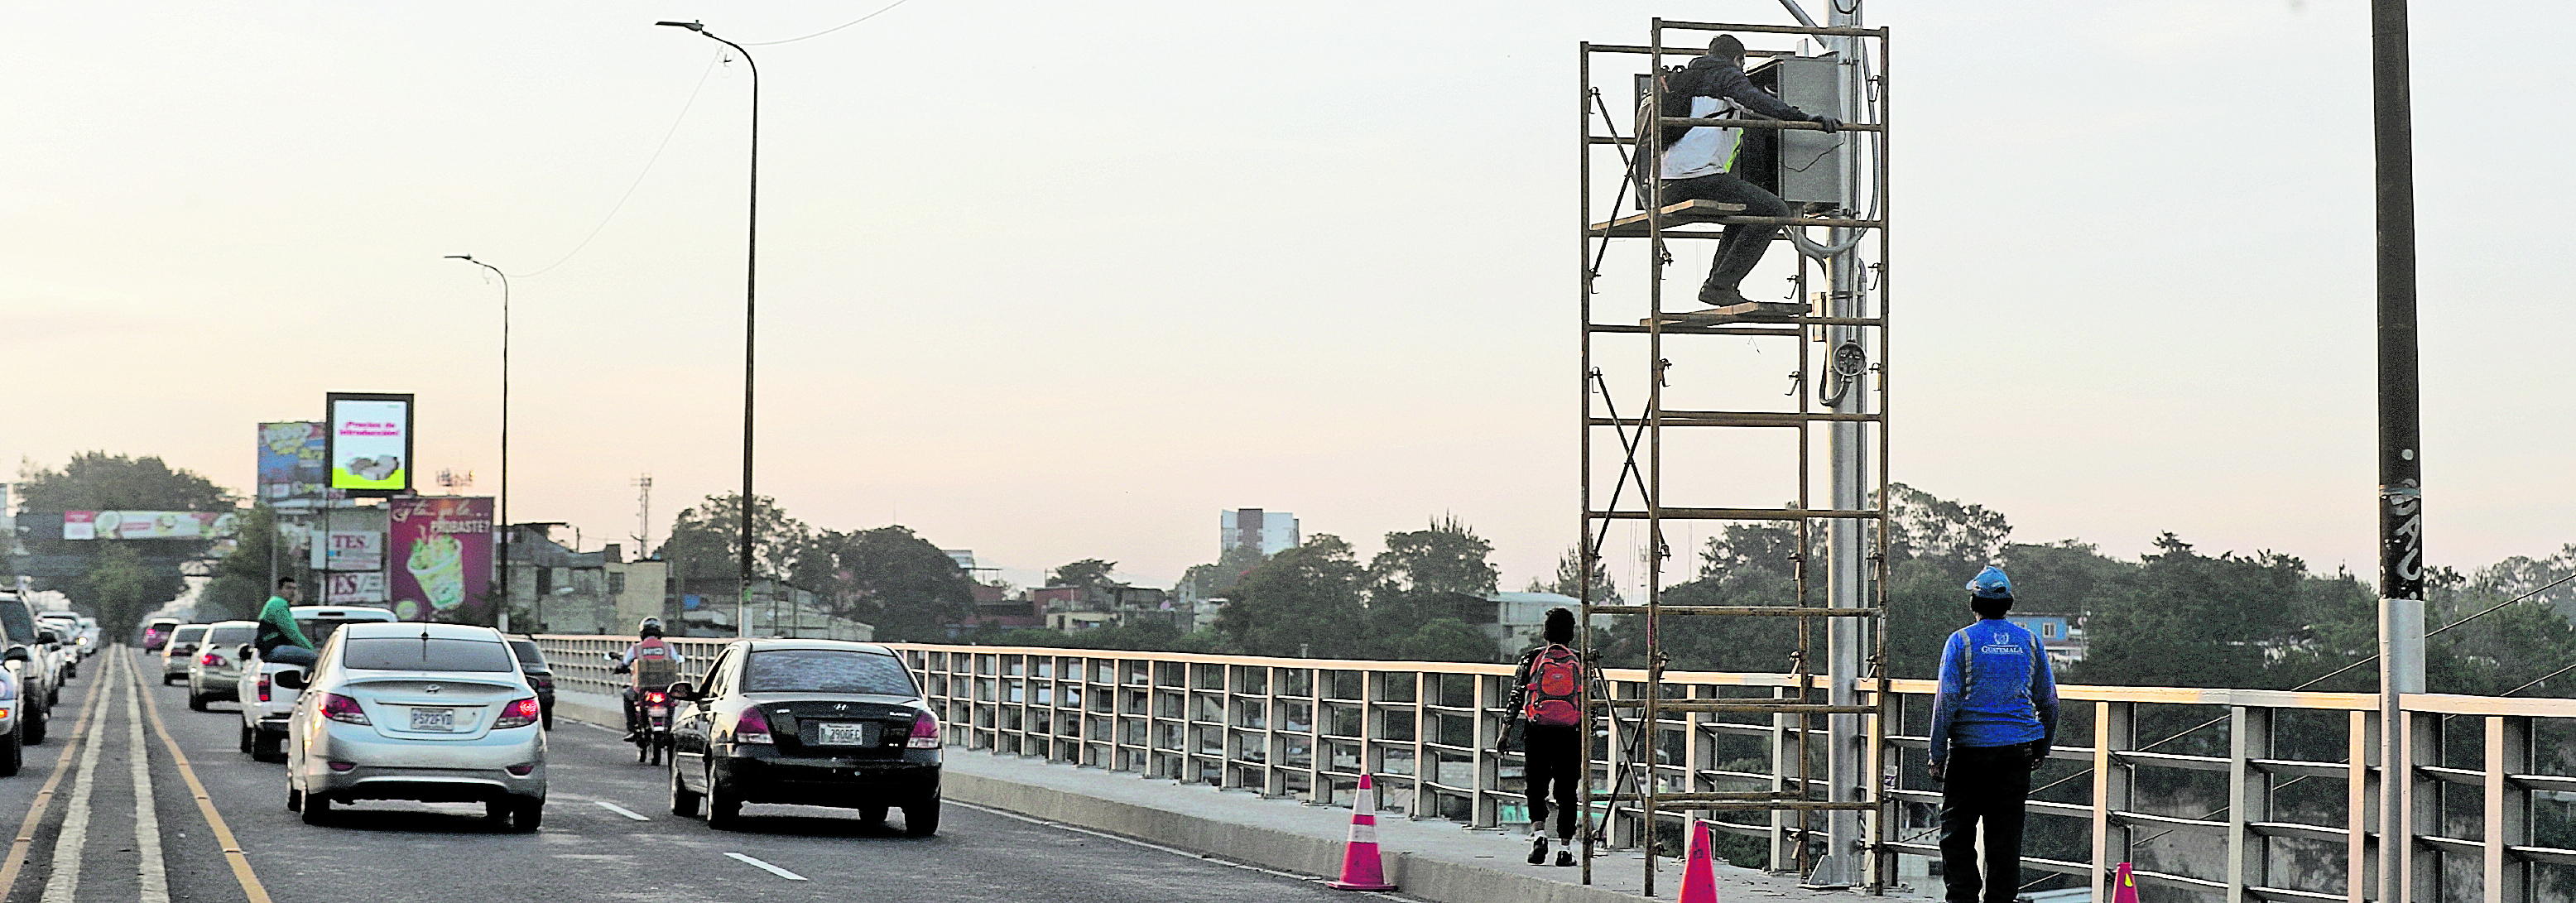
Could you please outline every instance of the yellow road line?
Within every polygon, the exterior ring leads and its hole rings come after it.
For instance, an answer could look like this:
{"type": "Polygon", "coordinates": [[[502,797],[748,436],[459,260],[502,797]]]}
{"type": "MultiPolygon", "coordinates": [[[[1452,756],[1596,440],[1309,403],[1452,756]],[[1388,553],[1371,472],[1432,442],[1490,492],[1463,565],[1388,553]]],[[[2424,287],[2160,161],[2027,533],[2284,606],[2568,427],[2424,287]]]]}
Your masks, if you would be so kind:
{"type": "MultiPolygon", "coordinates": [[[[233,833],[213,804],[206,789],[194,772],[186,755],[167,729],[154,700],[147,692],[142,695],[152,726],[174,759],[202,815],[208,823],[249,903],[272,903],[271,898],[255,874],[233,833]]],[[[139,669],[130,668],[137,692],[142,692],[144,686],[139,669]]]]}
{"type": "MultiPolygon", "coordinates": [[[[103,682],[89,687],[82,705],[81,714],[58,756],[55,768],[34,799],[12,843],[5,864],[0,864],[0,895],[6,895],[14,886],[28,857],[35,833],[48,809],[59,785],[76,757],[75,753],[84,738],[92,715],[103,706],[103,682]]],[[[24,695],[19,700],[23,714],[24,695]]]]}

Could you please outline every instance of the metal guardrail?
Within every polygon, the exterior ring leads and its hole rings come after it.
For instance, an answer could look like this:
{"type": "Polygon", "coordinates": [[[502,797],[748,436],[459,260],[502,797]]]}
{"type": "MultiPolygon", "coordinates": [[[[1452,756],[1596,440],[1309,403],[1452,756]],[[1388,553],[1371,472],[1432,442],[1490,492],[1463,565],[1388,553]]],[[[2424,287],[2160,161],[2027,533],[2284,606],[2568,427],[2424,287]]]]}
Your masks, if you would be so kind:
{"type": "MultiPolygon", "coordinates": [[[[885,644],[900,651],[922,679],[953,746],[1334,805],[1352,804],[1361,772],[1373,774],[1381,813],[1496,827],[1524,820],[1519,755],[1494,753],[1512,672],[1510,665],[1275,658],[1047,648],[885,644]]],[[[2024,870],[2083,876],[2104,900],[2112,865],[2137,862],[2139,880],[2233,903],[2379,899],[2366,880],[2379,838],[2374,827],[2384,771],[2377,761],[2377,695],[2225,689],[2064,686],[2059,742],[2030,807],[2029,838],[2085,838],[2090,854],[2079,859],[2026,855],[2024,870]],[[2219,718],[2174,746],[2169,733],[2219,718]]],[[[2401,765],[2406,856],[2403,899],[2433,903],[2473,885],[2484,902],[2523,903],[2576,880],[2576,850],[2537,843],[2543,823],[2576,824],[2576,700],[2407,694],[2408,760],[2401,765]]],[[[1658,720],[1655,779],[1672,792],[1794,791],[1779,775],[1780,752],[1796,749],[1793,719],[1722,712],[1673,712],[1658,720]]],[[[1924,775],[1924,736],[1888,733],[1871,739],[1891,777],[1887,854],[1921,874],[1940,791],[1924,775]]],[[[613,694],[626,683],[601,659],[632,641],[613,637],[539,636],[563,688],[613,694]]],[[[1762,699],[1795,693],[1791,675],[1667,671],[1688,699],[1762,699]]],[[[1794,815],[1717,813],[1719,830],[1767,839],[1777,862],[1798,839],[1794,815]]],[[[1929,721],[1932,681],[1891,681],[1896,724],[1918,732],[1929,721]]],[[[684,674],[694,680],[727,640],[679,639],[684,674]]],[[[1613,809],[1610,844],[1633,847],[1644,824],[1634,810],[1613,809]]],[[[1604,674],[1617,698],[1639,698],[1644,672],[1613,668],[1604,674]]],[[[1643,730],[1629,714],[1600,750],[1622,748],[1643,730]]],[[[1595,778],[1606,780],[1615,755],[1594,760],[1595,778]]]]}

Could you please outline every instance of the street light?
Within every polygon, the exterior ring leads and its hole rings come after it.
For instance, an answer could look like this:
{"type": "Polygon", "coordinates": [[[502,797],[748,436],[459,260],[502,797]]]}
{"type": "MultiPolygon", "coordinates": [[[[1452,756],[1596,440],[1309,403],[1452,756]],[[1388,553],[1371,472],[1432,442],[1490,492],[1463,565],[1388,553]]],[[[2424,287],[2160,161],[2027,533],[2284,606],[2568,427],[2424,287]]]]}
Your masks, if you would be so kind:
{"type": "Polygon", "coordinates": [[[702,22],[661,21],[656,26],[682,28],[702,35],[741,53],[752,73],[750,130],[745,313],[745,363],[743,421],[742,481],[739,510],[741,526],[737,600],[737,636],[747,636],[748,600],[755,552],[753,476],[754,462],[754,384],[756,299],[758,138],[759,132],[759,76],[756,61],[745,47],[708,32],[702,22]]]}
{"type": "MultiPolygon", "coordinates": [[[[510,596],[508,540],[509,534],[507,512],[507,477],[509,452],[509,384],[510,286],[507,274],[499,268],[468,255],[446,255],[444,259],[457,259],[485,268],[500,278],[502,289],[500,470],[496,517],[499,527],[498,557],[502,608],[505,613],[510,596]]],[[[543,630],[542,598],[538,598],[534,614],[538,629],[543,630]]]]}

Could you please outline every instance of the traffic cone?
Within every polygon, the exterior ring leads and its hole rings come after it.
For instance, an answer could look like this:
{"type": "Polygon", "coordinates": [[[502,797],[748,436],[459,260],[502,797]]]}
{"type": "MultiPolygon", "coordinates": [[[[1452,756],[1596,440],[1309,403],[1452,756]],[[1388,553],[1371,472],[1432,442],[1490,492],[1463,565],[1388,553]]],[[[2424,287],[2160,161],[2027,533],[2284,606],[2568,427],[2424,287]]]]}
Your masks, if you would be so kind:
{"type": "Polygon", "coordinates": [[[1694,818],[1694,830],[1681,882],[1677,903],[1719,903],[1714,874],[1712,837],[1708,823],[1694,818]]]}
{"type": "Polygon", "coordinates": [[[1361,774],[1352,822],[1347,835],[1344,860],[1339,880],[1328,882],[1328,886],[1338,889],[1364,891],[1387,891],[1397,889],[1385,881],[1376,833],[1373,780],[1369,774],[1361,774]]]}
{"type": "Polygon", "coordinates": [[[2124,862],[2116,866],[2112,894],[2112,903],[2138,903],[2138,895],[2132,871],[2132,864],[2124,862]]]}

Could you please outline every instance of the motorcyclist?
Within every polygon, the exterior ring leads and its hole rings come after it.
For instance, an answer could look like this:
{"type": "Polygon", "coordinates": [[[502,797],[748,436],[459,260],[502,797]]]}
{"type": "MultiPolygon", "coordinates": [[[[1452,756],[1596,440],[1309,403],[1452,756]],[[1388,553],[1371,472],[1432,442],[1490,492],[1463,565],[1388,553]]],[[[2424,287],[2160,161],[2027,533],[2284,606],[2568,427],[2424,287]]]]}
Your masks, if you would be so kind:
{"type": "Polygon", "coordinates": [[[630,686],[623,691],[625,715],[628,729],[625,741],[634,742],[642,731],[642,691],[647,688],[664,689],[679,678],[679,668],[686,658],[665,642],[663,622],[654,616],[640,620],[637,630],[640,639],[623,652],[613,672],[632,674],[630,686]]]}

